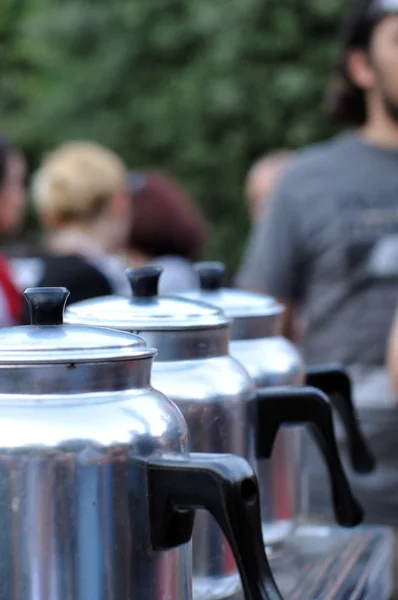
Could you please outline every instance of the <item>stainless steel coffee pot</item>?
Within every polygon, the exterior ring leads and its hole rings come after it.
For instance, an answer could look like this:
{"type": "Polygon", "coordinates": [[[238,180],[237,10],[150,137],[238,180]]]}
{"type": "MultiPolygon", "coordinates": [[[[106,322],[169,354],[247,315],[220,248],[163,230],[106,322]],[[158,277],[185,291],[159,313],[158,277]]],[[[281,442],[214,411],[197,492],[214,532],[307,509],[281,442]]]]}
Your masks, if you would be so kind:
{"type": "MultiPolygon", "coordinates": [[[[374,469],[374,459],[359,427],[351,395],[350,379],[346,371],[341,365],[335,364],[306,366],[296,347],[279,333],[284,308],[270,296],[240,290],[222,287],[224,275],[224,264],[217,262],[204,262],[194,265],[200,280],[201,290],[183,293],[181,297],[208,302],[222,309],[231,320],[231,334],[230,353],[244,365],[255,381],[257,388],[261,390],[274,386],[283,385],[293,386],[312,385],[328,394],[331,404],[342,421],[348,441],[352,468],[359,473],[368,473],[374,469]]],[[[278,436],[271,461],[257,464],[260,487],[264,499],[262,508],[268,523],[273,523],[274,527],[269,526],[264,532],[266,542],[282,541],[291,531],[299,516],[305,517],[307,502],[307,491],[305,477],[301,467],[301,448],[303,431],[297,428],[285,429],[278,436]],[[280,473],[277,480],[272,474],[276,472],[280,473]]]]}
{"type": "MultiPolygon", "coordinates": [[[[62,288],[35,288],[25,292],[31,310],[32,326],[0,329],[0,600],[191,600],[191,562],[190,547],[195,507],[206,508],[218,522],[229,541],[241,578],[246,600],[280,600],[263,548],[257,481],[248,463],[240,457],[189,453],[189,435],[185,420],[176,406],[150,385],[151,365],[156,352],[137,336],[105,329],[63,325],[63,308],[69,292],[62,288]]],[[[181,375],[188,384],[189,372],[181,375]]]]}
{"type": "MultiPolygon", "coordinates": [[[[66,322],[106,326],[137,333],[158,350],[152,373],[153,385],[171,398],[181,410],[188,424],[193,451],[231,452],[246,458],[254,465],[258,459],[269,458],[277,431],[282,424],[309,422],[315,434],[316,441],[328,464],[337,519],[344,525],[353,525],[361,521],[361,511],[352,496],[339,460],[333,432],[330,409],[325,396],[314,388],[298,389],[281,388],[256,393],[254,383],[244,368],[228,354],[229,334],[229,322],[220,310],[202,303],[195,303],[183,299],[157,296],[157,287],[161,270],[155,267],[140,268],[128,272],[133,297],[106,297],[74,304],[66,311],[66,322]]],[[[211,516],[198,512],[194,530],[193,545],[194,598],[224,598],[233,595],[239,589],[239,580],[233,558],[223,536],[211,516]]],[[[278,472],[274,472],[272,477],[279,478],[278,472]]],[[[262,501],[267,504],[266,492],[262,501]]]]}

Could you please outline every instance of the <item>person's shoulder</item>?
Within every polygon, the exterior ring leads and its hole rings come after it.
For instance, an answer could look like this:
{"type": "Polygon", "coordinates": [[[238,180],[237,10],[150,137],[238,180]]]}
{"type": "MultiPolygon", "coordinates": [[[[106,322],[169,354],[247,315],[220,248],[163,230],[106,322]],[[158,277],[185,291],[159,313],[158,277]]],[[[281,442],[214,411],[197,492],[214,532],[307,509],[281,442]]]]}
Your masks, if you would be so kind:
{"type": "Polygon", "coordinates": [[[48,255],[41,258],[47,273],[51,272],[55,274],[61,272],[63,276],[69,275],[76,277],[82,276],[82,274],[91,276],[102,275],[98,269],[84,258],[77,255],[48,255]]]}
{"type": "Polygon", "coordinates": [[[353,134],[346,133],[324,141],[316,143],[297,151],[295,154],[281,179],[281,188],[300,185],[311,177],[320,175],[324,176],[335,169],[337,164],[346,164],[347,157],[352,154],[353,145],[355,144],[355,139],[353,134]]]}
{"type": "Polygon", "coordinates": [[[104,274],[95,266],[87,261],[82,257],[75,255],[63,255],[55,256],[48,255],[43,258],[43,272],[40,283],[41,286],[62,286],[68,288],[71,293],[71,299],[74,301],[112,293],[112,289],[108,280],[104,274]]]}

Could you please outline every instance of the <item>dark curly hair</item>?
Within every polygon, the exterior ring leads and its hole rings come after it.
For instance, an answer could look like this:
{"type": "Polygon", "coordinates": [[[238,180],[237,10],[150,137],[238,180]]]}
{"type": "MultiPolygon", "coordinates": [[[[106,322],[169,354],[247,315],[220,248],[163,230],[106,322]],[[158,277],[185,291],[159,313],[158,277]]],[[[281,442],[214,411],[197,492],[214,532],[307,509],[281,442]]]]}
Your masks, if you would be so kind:
{"type": "Polygon", "coordinates": [[[398,13],[396,3],[389,4],[389,0],[355,0],[350,10],[343,20],[340,34],[341,46],[340,55],[333,69],[330,85],[327,91],[325,99],[325,109],[328,116],[331,120],[344,125],[359,126],[364,124],[366,120],[366,104],[364,91],[353,83],[348,73],[346,64],[347,54],[350,50],[359,50],[368,51],[374,29],[383,18],[389,14],[398,13]]]}
{"type": "Polygon", "coordinates": [[[138,250],[152,258],[168,255],[181,257],[191,261],[196,261],[201,258],[206,235],[207,224],[203,215],[186,190],[176,181],[162,173],[155,171],[132,171],[129,176],[129,185],[133,207],[132,224],[129,237],[129,248],[138,250]]]}

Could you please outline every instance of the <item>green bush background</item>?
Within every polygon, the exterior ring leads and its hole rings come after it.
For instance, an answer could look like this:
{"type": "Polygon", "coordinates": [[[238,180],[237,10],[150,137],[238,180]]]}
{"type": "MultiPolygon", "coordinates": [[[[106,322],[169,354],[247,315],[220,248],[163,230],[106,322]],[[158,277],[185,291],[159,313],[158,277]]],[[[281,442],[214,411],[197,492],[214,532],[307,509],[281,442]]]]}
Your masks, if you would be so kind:
{"type": "Polygon", "coordinates": [[[130,167],[160,167],[181,178],[203,208],[212,225],[206,256],[226,261],[231,273],[239,262],[248,226],[242,191],[244,176],[251,162],[264,152],[281,147],[298,147],[329,135],[331,131],[323,117],[321,107],[322,97],[335,47],[336,31],[344,0],[115,0],[3,0],[0,5],[0,128],[23,146],[33,169],[44,152],[63,140],[73,138],[91,138],[106,144],[122,154],[130,167]]]}

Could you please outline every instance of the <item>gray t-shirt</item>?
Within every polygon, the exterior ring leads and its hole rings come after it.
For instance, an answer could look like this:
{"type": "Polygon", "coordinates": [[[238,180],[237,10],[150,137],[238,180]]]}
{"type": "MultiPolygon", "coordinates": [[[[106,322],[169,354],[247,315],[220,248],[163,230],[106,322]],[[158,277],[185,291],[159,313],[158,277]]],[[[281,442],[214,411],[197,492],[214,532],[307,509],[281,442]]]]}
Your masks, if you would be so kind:
{"type": "Polygon", "coordinates": [[[270,203],[262,221],[258,225],[251,238],[245,260],[238,275],[239,286],[266,292],[283,300],[291,301],[302,306],[305,312],[308,330],[304,345],[304,352],[308,362],[340,361],[346,365],[384,365],[386,343],[398,300],[398,151],[382,149],[365,143],[355,134],[346,134],[327,142],[302,151],[284,176],[270,203]]]}
{"type": "MultiPolygon", "coordinates": [[[[252,234],[244,261],[237,278],[239,286],[268,293],[286,301],[290,301],[304,311],[308,328],[303,347],[304,355],[308,363],[339,361],[350,369],[354,383],[354,398],[362,424],[379,462],[377,474],[360,478],[351,474],[350,478],[359,497],[371,507],[371,519],[377,521],[381,505],[398,523],[398,446],[395,441],[398,429],[398,410],[384,366],[387,340],[398,302],[398,151],[380,148],[364,142],[356,133],[348,133],[300,152],[283,177],[262,219],[252,234]]],[[[328,505],[328,490],[323,467],[310,452],[311,488],[317,487],[317,510],[328,505]]],[[[341,454],[347,459],[343,438],[339,433],[341,454]]]]}

